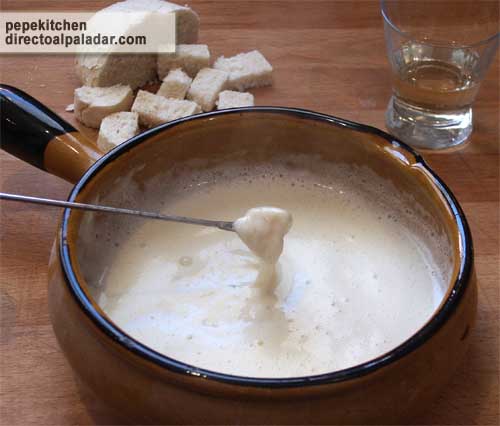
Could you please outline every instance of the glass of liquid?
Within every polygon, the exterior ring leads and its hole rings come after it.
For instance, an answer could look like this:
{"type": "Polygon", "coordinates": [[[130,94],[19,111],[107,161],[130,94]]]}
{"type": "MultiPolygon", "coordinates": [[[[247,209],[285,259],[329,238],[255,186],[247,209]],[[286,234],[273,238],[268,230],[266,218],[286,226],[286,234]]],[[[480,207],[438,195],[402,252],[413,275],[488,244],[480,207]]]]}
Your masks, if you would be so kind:
{"type": "Polygon", "coordinates": [[[384,23],[386,43],[392,71],[393,94],[386,113],[386,125],[391,133],[403,141],[417,148],[435,150],[450,148],[465,143],[472,131],[472,105],[478,93],[480,84],[496,54],[499,41],[499,1],[493,0],[380,0],[384,23]]]}

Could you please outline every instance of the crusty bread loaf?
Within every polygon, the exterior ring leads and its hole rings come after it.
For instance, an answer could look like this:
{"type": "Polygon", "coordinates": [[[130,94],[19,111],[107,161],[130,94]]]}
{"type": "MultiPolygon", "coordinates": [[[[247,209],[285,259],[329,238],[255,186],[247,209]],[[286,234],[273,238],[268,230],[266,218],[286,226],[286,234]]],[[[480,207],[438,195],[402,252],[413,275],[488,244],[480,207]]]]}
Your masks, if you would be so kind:
{"type": "Polygon", "coordinates": [[[254,106],[254,97],[251,93],[245,92],[240,92],[225,90],[220,93],[217,103],[217,109],[219,110],[231,108],[241,107],[254,106]]]}
{"type": "Polygon", "coordinates": [[[77,56],[76,72],[82,83],[87,86],[104,87],[122,83],[126,84],[135,89],[142,86],[156,78],[156,56],[151,54],[129,54],[97,55],[86,54],[77,56]]]}
{"type": "Polygon", "coordinates": [[[99,128],[102,120],[107,116],[115,112],[128,111],[133,103],[133,92],[129,86],[119,85],[108,87],[91,87],[85,86],[75,89],[74,96],[74,111],[76,118],[88,127],[99,128]]]}
{"type": "Polygon", "coordinates": [[[213,110],[219,94],[225,87],[229,75],[224,71],[208,68],[204,68],[197,74],[190,87],[187,94],[187,98],[194,101],[201,106],[203,111],[209,111],[213,110]]]}
{"type": "MultiPolygon", "coordinates": [[[[110,54],[106,55],[86,54],[78,54],[76,60],[76,71],[83,85],[105,87],[120,83],[129,85],[134,89],[143,85],[156,77],[156,54],[110,54]]],[[[162,13],[176,13],[177,43],[196,43],[198,36],[199,17],[195,12],[187,7],[161,0],[127,0],[113,4],[100,12],[109,12],[146,11],[162,13]]],[[[125,24],[122,33],[126,33],[128,29],[125,24]]]]}
{"type": "Polygon", "coordinates": [[[263,55],[258,50],[239,54],[229,58],[219,57],[214,64],[214,68],[225,71],[229,73],[228,84],[228,88],[235,89],[241,91],[249,88],[266,86],[272,84],[272,74],[273,68],[263,55]]]}
{"type": "Polygon", "coordinates": [[[179,99],[184,99],[192,81],[192,80],[185,72],[180,69],[177,69],[170,71],[168,75],[164,78],[162,84],[157,93],[157,94],[166,98],[179,99]]]}
{"type": "Polygon", "coordinates": [[[191,77],[195,77],[196,75],[201,69],[209,67],[210,59],[210,53],[207,45],[193,44],[180,44],[176,46],[176,52],[172,53],[162,53],[158,54],[157,72],[160,79],[162,79],[167,75],[169,71],[177,68],[181,68],[184,71],[191,77]]]}
{"type": "Polygon", "coordinates": [[[138,114],[134,112],[119,112],[110,115],[104,118],[101,123],[97,143],[98,147],[104,152],[107,152],[122,143],[131,138],[139,133],[138,114]]]}
{"type": "Polygon", "coordinates": [[[195,114],[201,112],[200,106],[194,102],[186,100],[173,99],[169,99],[141,90],[139,90],[131,110],[138,113],[139,117],[139,123],[143,126],[148,127],[152,127],[180,118],[195,114]]]}

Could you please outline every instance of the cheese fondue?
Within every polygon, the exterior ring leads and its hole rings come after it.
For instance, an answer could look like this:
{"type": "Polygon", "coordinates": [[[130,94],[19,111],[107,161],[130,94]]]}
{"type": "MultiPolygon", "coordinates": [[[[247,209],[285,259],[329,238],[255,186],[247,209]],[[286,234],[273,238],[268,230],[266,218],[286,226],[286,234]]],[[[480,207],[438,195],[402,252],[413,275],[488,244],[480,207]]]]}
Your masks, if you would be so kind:
{"type": "Polygon", "coordinates": [[[326,171],[317,174],[297,167],[284,166],[257,167],[240,172],[238,167],[199,175],[190,183],[179,183],[176,194],[165,194],[164,213],[231,221],[239,217],[234,226],[242,240],[235,233],[195,226],[152,221],[144,222],[119,246],[103,281],[98,303],[111,319],[129,335],[157,351],[186,364],[228,374],[258,377],[290,377],[320,374],[350,367],[377,357],[399,345],[423,326],[443,299],[448,273],[436,260],[435,247],[431,250],[426,242],[443,236],[430,237],[431,231],[417,218],[409,204],[397,198],[389,184],[369,171],[340,166],[329,175],[326,171]],[[278,259],[276,266],[264,267],[255,254],[267,260],[270,265],[278,259]],[[272,210],[248,209],[263,205],[277,206],[272,210]],[[270,213],[273,220],[265,222],[262,215],[270,213]]]}
{"type": "Polygon", "coordinates": [[[251,209],[242,217],[238,219],[234,222],[234,228],[241,239],[254,254],[266,263],[275,264],[282,252],[284,243],[283,238],[290,229],[292,224],[292,217],[290,213],[282,209],[270,207],[260,207],[251,209]]]}

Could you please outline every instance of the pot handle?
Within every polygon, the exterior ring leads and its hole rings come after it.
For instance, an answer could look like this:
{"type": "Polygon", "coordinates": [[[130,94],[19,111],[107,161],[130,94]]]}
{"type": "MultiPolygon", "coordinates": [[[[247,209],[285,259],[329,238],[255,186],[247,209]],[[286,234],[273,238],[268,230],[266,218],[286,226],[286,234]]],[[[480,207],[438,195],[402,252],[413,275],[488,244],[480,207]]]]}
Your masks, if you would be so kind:
{"type": "Polygon", "coordinates": [[[73,183],[77,182],[84,173],[103,153],[89,140],[77,131],[74,127],[38,101],[24,92],[14,87],[0,83],[0,148],[30,164],[73,183]]]}

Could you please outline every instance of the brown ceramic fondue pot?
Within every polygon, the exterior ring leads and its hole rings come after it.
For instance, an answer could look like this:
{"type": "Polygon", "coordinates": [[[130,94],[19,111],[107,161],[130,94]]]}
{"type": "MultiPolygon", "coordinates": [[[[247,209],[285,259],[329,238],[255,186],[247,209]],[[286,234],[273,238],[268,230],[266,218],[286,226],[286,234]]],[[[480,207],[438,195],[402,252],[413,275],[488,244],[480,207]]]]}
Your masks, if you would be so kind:
{"type": "Polygon", "coordinates": [[[108,245],[97,243],[93,235],[106,233],[118,219],[98,216],[90,226],[84,212],[64,210],[52,252],[49,268],[49,304],[51,320],[58,342],[82,386],[120,415],[119,419],[140,423],[207,424],[401,424],[413,419],[434,399],[453,373],[465,353],[474,321],[477,300],[471,236],[465,217],[453,194],[415,151],[378,129],[306,110],[276,107],[239,108],[203,114],[171,122],[142,133],[104,155],[69,124],[25,93],[8,86],[0,86],[2,149],[32,164],[76,184],[69,195],[69,201],[93,202],[120,207],[140,208],[144,199],[156,195],[144,193],[144,183],[176,164],[197,158],[202,166],[238,157],[251,164],[278,159],[285,154],[311,155],[334,164],[357,164],[366,166],[394,185],[395,190],[411,194],[419,208],[435,221],[436,232],[444,233],[450,243],[452,272],[443,301],[428,321],[411,337],[389,352],[357,366],[320,375],[294,378],[257,378],[234,376],[189,365],[156,352],[125,333],[111,321],[92,298],[90,288],[106,266],[108,245]],[[125,175],[135,184],[124,189],[119,185],[125,175]]]}

